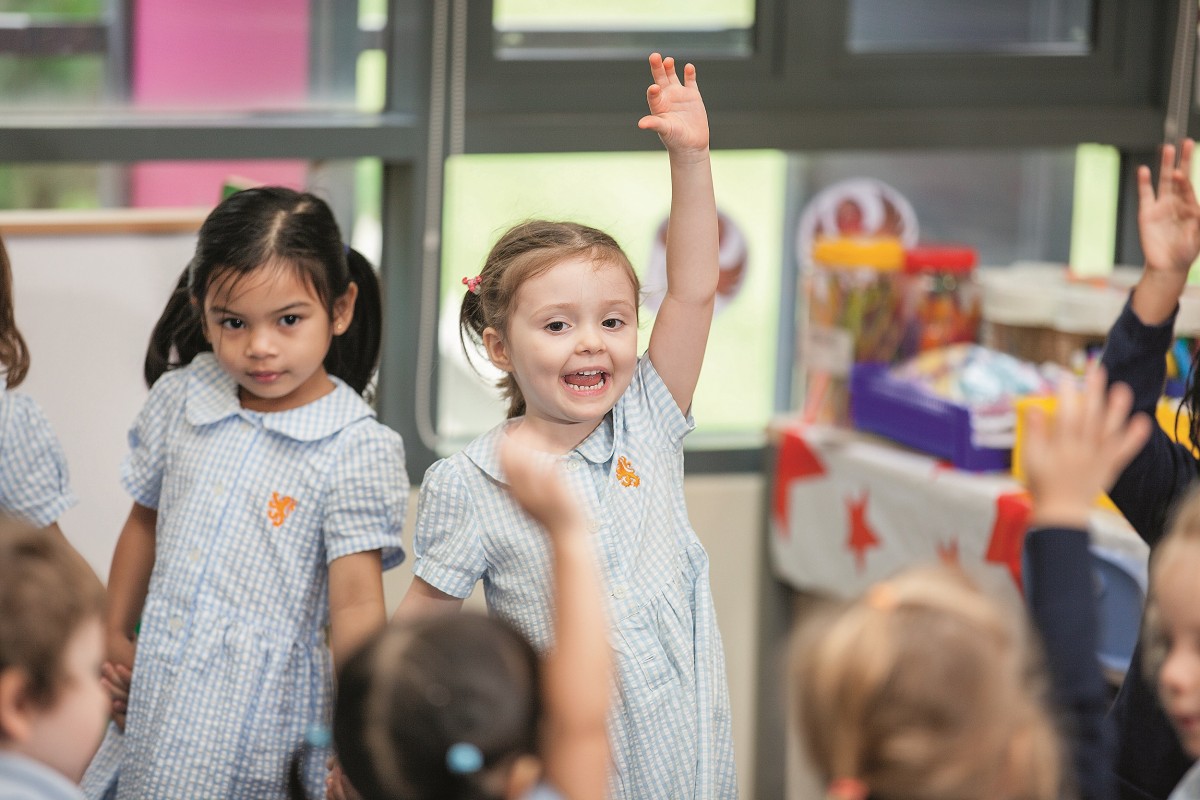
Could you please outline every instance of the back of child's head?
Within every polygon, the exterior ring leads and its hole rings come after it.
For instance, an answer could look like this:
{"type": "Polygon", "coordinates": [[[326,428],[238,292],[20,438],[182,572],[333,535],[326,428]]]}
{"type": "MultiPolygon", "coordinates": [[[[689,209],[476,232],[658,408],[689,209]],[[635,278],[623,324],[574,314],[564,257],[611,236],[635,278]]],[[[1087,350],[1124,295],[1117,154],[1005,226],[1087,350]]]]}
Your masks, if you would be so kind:
{"type": "Polygon", "coordinates": [[[25,379],[29,365],[29,355],[25,342],[16,325],[14,313],[13,282],[11,263],[4,242],[0,238],[0,363],[5,371],[5,383],[8,388],[15,388],[25,379]]]}
{"type": "MultiPolygon", "coordinates": [[[[574,258],[591,258],[598,264],[614,265],[626,270],[636,302],[640,292],[640,283],[627,256],[613,237],[597,229],[576,223],[539,220],[531,220],[513,227],[498,240],[491,250],[479,275],[463,281],[469,285],[460,310],[460,331],[465,351],[468,338],[477,348],[482,347],[483,333],[489,327],[503,335],[507,332],[510,315],[515,305],[519,289],[526,281],[547,271],[558,263],[574,258]]],[[[525,400],[512,374],[506,374],[497,383],[509,405],[508,415],[511,419],[525,413],[525,400]]]]}
{"type": "Polygon", "coordinates": [[[852,785],[875,800],[999,800],[1003,798],[1049,799],[1058,797],[1061,787],[1061,744],[1044,704],[1044,680],[1034,664],[1031,645],[1023,622],[975,589],[959,571],[929,568],[911,571],[872,588],[861,599],[817,612],[799,631],[792,646],[791,679],[800,737],[818,774],[831,787],[852,785]]]}
{"type": "Polygon", "coordinates": [[[211,290],[230,291],[242,278],[264,267],[292,268],[307,282],[332,318],[334,303],[354,282],[358,289],[352,322],[344,333],[334,337],[324,363],[327,372],[337,376],[361,394],[367,388],[378,361],[383,323],[379,285],[375,271],[362,255],[343,244],[340,231],[328,204],[314,195],[281,187],[259,187],[238,192],[225,199],[208,215],[199,232],[195,253],[154,329],[145,361],[144,376],[150,386],[167,370],[188,364],[200,352],[212,350],[200,327],[205,298],[211,290]]]}
{"type": "Polygon", "coordinates": [[[341,668],[332,736],[345,775],[366,800],[482,800],[502,797],[505,772],[518,757],[537,754],[541,705],[539,663],[535,651],[518,632],[502,620],[468,613],[389,624],[341,668]]]}
{"type": "Polygon", "coordinates": [[[63,657],[69,641],[86,621],[100,621],[105,599],[104,588],[91,568],[60,534],[35,528],[27,523],[0,517],[0,673],[14,667],[28,676],[27,695],[32,702],[44,708],[52,706],[65,680],[63,657]]]}

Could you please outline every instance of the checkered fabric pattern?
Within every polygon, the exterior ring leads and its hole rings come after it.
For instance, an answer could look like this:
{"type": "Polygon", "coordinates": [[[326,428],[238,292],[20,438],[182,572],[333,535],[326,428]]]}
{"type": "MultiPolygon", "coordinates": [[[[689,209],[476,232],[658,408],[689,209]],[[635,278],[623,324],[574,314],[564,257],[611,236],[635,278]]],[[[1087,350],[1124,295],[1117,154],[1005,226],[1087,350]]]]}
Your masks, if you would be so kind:
{"type": "Polygon", "coordinates": [[[41,528],[52,523],[77,502],[70,486],[66,459],[61,446],[49,422],[33,399],[21,393],[9,392],[0,387],[0,510],[24,519],[41,528]]]}

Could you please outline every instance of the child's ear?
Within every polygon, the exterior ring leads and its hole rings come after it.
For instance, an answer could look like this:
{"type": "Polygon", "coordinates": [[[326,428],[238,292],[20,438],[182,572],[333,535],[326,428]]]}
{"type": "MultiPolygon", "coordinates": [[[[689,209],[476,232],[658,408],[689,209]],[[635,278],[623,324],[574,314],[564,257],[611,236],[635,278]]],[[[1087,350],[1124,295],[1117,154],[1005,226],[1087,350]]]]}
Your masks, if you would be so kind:
{"type": "Polygon", "coordinates": [[[0,744],[9,743],[20,743],[25,741],[31,736],[32,708],[28,694],[29,679],[25,671],[15,667],[10,667],[0,671],[0,744]]]}
{"type": "Polygon", "coordinates": [[[358,293],[358,285],[354,282],[350,282],[346,291],[333,303],[332,330],[335,335],[340,335],[348,330],[354,315],[354,308],[358,293]]]}
{"type": "Polygon", "coordinates": [[[486,327],[482,334],[482,342],[490,362],[498,368],[506,372],[513,372],[513,366],[503,338],[493,327],[486,327]]]}

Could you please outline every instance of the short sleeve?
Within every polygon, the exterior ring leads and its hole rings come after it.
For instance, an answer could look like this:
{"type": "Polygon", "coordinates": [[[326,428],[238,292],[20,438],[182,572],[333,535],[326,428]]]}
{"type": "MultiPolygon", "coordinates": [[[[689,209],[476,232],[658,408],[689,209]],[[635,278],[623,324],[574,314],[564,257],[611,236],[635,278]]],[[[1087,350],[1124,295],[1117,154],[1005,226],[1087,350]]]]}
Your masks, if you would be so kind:
{"type": "Polygon", "coordinates": [[[381,550],[384,570],[398,566],[404,559],[402,532],[407,509],[409,490],[403,443],[398,433],[373,420],[366,420],[346,430],[330,475],[330,483],[325,495],[322,526],[328,563],[351,554],[373,550],[381,550]]]}
{"type": "Polygon", "coordinates": [[[419,497],[416,527],[414,534],[414,575],[439,590],[455,597],[467,598],[486,570],[486,560],[468,487],[452,458],[436,462],[425,474],[419,497]]]}
{"type": "Polygon", "coordinates": [[[41,528],[54,522],[77,501],[71,490],[65,454],[49,422],[32,398],[18,394],[5,394],[0,397],[3,407],[3,430],[0,442],[0,508],[41,528]]]}
{"type": "Polygon", "coordinates": [[[622,399],[627,405],[625,413],[627,419],[648,422],[646,433],[657,438],[664,438],[668,445],[681,446],[683,438],[694,429],[695,423],[690,413],[684,414],[655,368],[647,351],[639,360],[634,379],[622,399]]]}
{"type": "Polygon", "coordinates": [[[122,464],[120,477],[122,485],[136,503],[151,509],[158,509],[166,463],[171,425],[183,413],[188,377],[188,369],[168,371],[155,382],[146,401],[127,434],[129,452],[122,464]]]}

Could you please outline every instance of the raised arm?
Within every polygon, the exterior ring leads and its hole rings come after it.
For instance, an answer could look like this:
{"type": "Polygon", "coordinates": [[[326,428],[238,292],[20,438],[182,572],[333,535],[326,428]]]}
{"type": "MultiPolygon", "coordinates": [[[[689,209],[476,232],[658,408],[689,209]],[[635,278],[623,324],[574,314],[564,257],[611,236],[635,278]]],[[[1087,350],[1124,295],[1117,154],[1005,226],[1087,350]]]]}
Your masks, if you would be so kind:
{"type": "Polygon", "coordinates": [[[1143,273],[1133,295],[1132,308],[1145,325],[1159,325],[1172,314],[1185,286],[1190,267],[1200,253],[1200,209],[1190,179],[1194,142],[1187,138],[1179,148],[1180,158],[1178,167],[1174,164],[1176,149],[1173,145],[1164,145],[1162,152],[1157,191],[1152,187],[1150,169],[1144,165],[1139,167],[1137,175],[1139,201],[1138,220],[1140,238],[1146,262],[1143,273]]]}
{"type": "Polygon", "coordinates": [[[667,149],[670,162],[672,197],[666,244],[667,289],[654,323],[649,348],[651,361],[682,411],[688,411],[700,372],[712,318],[718,278],[718,222],[709,153],[709,129],[706,111],[697,85],[695,66],[686,64],[681,80],[673,60],[654,53],[649,59],[653,82],[646,92],[650,113],[638,122],[640,128],[656,132],[667,149]]]}
{"type": "Polygon", "coordinates": [[[106,630],[106,658],[102,679],[113,701],[113,716],[123,730],[129,685],[135,656],[135,630],[143,610],[155,559],[157,510],[134,503],[117,541],[111,566],[107,589],[106,630]]]}
{"type": "Polygon", "coordinates": [[[607,635],[608,626],[592,540],[579,511],[579,507],[551,465],[525,455],[521,446],[508,441],[502,451],[503,465],[514,499],[546,529],[553,548],[554,586],[553,595],[555,644],[544,660],[544,698],[546,710],[545,763],[547,776],[554,788],[570,800],[601,800],[606,796],[610,749],[606,726],[612,679],[612,657],[607,635]]]}
{"type": "Polygon", "coordinates": [[[1069,716],[1066,727],[1070,734],[1079,794],[1084,800],[1105,800],[1116,795],[1111,769],[1115,755],[1115,732],[1105,720],[1109,705],[1108,690],[1096,657],[1099,629],[1087,526],[1094,499],[1141,446],[1150,430],[1150,421],[1143,413],[1129,417],[1133,394],[1125,384],[1115,384],[1105,397],[1103,371],[1091,370],[1083,395],[1066,386],[1060,393],[1058,414],[1052,425],[1039,415],[1031,418],[1024,463],[1033,502],[1033,525],[1025,543],[1025,580],[1031,617],[1041,635],[1057,703],[1069,716]]]}

